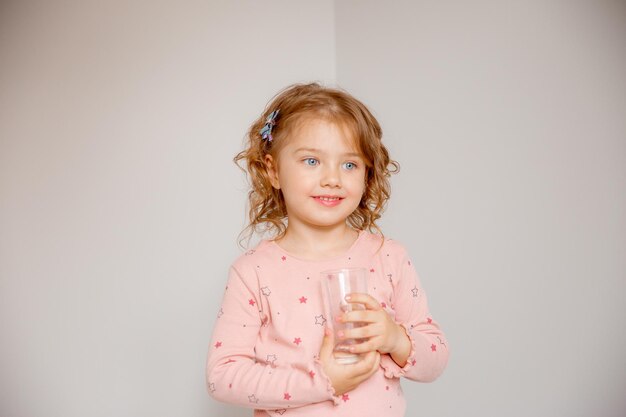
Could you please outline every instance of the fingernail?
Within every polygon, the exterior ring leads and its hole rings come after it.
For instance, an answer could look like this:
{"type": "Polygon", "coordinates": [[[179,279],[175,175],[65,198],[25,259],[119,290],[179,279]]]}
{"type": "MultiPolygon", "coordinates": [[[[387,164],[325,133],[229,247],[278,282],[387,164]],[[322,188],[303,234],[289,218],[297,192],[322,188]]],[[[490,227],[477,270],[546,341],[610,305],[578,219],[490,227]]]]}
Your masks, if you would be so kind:
{"type": "Polygon", "coordinates": [[[350,296],[352,295],[346,295],[345,298],[346,301],[350,301],[352,297],[350,296]]]}

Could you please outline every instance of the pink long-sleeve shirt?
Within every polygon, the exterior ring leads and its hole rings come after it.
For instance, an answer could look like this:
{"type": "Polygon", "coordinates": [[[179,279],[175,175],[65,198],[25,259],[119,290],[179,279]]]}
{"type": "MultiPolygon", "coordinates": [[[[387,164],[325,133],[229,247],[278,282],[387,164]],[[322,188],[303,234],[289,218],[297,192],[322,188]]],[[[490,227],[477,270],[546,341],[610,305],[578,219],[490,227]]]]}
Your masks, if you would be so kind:
{"type": "Polygon", "coordinates": [[[382,237],[362,231],[348,252],[339,257],[316,261],[299,259],[285,251],[273,241],[262,241],[256,248],[245,253],[231,265],[227,286],[214,329],[207,360],[207,390],[217,400],[255,409],[254,416],[385,416],[389,417],[404,416],[406,404],[399,381],[400,377],[423,382],[433,381],[442,373],[448,361],[448,346],[444,335],[429,313],[426,296],[414,267],[403,246],[392,240],[385,240],[381,248],[382,237]],[[394,319],[406,329],[412,348],[405,367],[398,366],[388,354],[381,355],[380,369],[355,389],[337,397],[328,378],[323,372],[318,356],[325,329],[330,320],[324,306],[320,272],[344,267],[363,267],[368,271],[368,291],[394,319]]]}

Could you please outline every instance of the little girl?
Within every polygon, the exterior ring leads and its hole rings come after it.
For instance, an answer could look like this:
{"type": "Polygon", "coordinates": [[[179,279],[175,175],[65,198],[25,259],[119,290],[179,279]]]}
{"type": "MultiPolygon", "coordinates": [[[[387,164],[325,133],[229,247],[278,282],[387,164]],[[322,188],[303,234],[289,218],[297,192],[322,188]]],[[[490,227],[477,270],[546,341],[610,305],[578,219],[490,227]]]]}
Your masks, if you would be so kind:
{"type": "Polygon", "coordinates": [[[422,382],[434,381],[446,367],[449,349],[444,335],[429,313],[425,294],[410,258],[401,244],[383,237],[376,223],[390,195],[389,175],[399,169],[381,142],[382,132],[377,121],[363,104],[343,91],[309,84],[291,86],[277,95],[249,131],[246,149],[235,157],[237,163],[243,162],[251,181],[248,236],[256,230],[270,230],[274,238],[262,242],[232,263],[222,305],[218,313],[207,360],[207,390],[217,400],[255,409],[254,416],[404,416],[405,402],[400,384],[400,377],[422,382]],[[368,294],[350,294],[347,301],[365,305],[365,310],[348,312],[339,317],[329,317],[325,311],[320,280],[322,271],[346,267],[367,268],[368,294]],[[333,353],[334,337],[330,329],[332,320],[366,324],[337,335],[343,339],[360,339],[350,350],[361,355],[355,364],[338,364],[333,353]]]}

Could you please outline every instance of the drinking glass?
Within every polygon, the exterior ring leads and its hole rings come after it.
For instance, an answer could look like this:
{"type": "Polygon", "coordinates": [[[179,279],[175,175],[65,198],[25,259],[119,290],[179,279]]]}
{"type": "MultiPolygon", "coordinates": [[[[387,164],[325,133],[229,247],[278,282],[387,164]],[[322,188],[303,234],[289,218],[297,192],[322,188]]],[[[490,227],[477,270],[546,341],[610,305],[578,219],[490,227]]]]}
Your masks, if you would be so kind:
{"type": "Polygon", "coordinates": [[[365,323],[353,322],[345,323],[336,321],[335,318],[344,314],[345,312],[357,310],[365,310],[365,305],[358,303],[346,302],[345,296],[354,293],[363,293],[367,294],[367,277],[365,268],[343,268],[341,269],[322,271],[322,280],[326,289],[326,296],[334,334],[335,345],[334,348],[334,355],[337,362],[344,364],[356,363],[359,359],[359,354],[349,353],[349,347],[363,341],[362,339],[339,339],[338,332],[347,330],[363,326],[365,323]]]}

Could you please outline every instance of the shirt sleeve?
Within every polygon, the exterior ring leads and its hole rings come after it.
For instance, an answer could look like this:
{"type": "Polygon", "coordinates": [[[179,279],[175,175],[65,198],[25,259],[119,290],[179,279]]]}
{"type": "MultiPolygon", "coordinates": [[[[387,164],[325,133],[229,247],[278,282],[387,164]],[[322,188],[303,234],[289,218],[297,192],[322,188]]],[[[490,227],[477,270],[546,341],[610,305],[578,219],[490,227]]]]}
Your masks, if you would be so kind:
{"type": "Polygon", "coordinates": [[[255,355],[255,344],[257,343],[260,329],[266,322],[266,316],[263,310],[261,295],[255,275],[246,281],[235,267],[231,267],[227,286],[214,328],[206,366],[206,380],[208,393],[216,400],[245,407],[270,410],[275,409],[279,410],[298,407],[328,400],[338,403],[329,379],[323,374],[321,364],[318,359],[314,358],[304,365],[292,366],[280,366],[260,360],[255,355]]]}
{"type": "Polygon", "coordinates": [[[386,378],[395,378],[403,376],[414,381],[425,382],[432,382],[441,375],[447,364],[449,353],[447,341],[437,322],[430,316],[426,295],[414,266],[404,248],[399,245],[396,261],[398,266],[393,269],[395,273],[390,277],[393,287],[393,303],[392,307],[395,312],[395,321],[403,327],[411,343],[411,350],[405,366],[401,367],[388,355],[382,355],[381,360],[381,366],[384,370],[386,378]]]}

